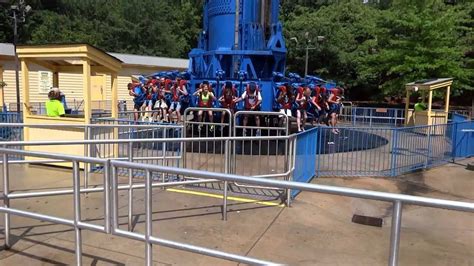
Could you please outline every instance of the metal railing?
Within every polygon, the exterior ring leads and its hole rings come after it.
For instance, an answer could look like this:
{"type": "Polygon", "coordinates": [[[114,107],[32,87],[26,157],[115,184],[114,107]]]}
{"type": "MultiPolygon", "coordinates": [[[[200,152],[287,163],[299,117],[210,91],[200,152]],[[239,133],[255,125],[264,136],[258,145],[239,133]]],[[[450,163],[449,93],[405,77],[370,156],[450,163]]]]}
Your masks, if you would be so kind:
{"type": "MultiPolygon", "coordinates": [[[[93,191],[104,193],[104,199],[103,203],[104,211],[103,225],[98,225],[86,222],[81,219],[81,206],[80,193],[92,192],[92,190],[80,189],[80,175],[79,162],[101,164],[107,168],[107,161],[99,159],[74,156],[62,154],[50,154],[34,152],[30,152],[8,149],[0,149],[2,155],[3,175],[3,207],[0,207],[0,212],[4,212],[4,222],[5,246],[7,249],[11,247],[10,236],[10,215],[15,215],[68,226],[73,227],[75,232],[75,242],[76,264],[82,266],[82,237],[81,230],[86,229],[106,233],[110,233],[110,216],[109,212],[110,208],[109,194],[110,190],[100,190],[94,189],[93,191]],[[32,156],[54,160],[71,162],[72,166],[73,180],[72,190],[55,190],[15,193],[10,193],[10,188],[9,159],[9,155],[26,156],[32,156]],[[10,200],[26,198],[65,195],[69,195],[73,194],[73,208],[74,212],[73,219],[68,219],[60,217],[42,214],[34,212],[16,209],[10,206],[10,200]]],[[[103,187],[109,187],[108,168],[103,175],[103,187]]]]}
{"type": "MultiPolygon", "coordinates": [[[[153,182],[153,173],[189,176],[200,179],[194,182],[231,182],[264,187],[274,187],[286,190],[296,190],[389,202],[393,203],[389,258],[389,265],[398,265],[401,224],[402,220],[402,208],[405,204],[468,212],[474,212],[474,203],[439,199],[340,187],[268,179],[179,168],[112,160],[103,160],[58,154],[41,153],[0,148],[0,154],[2,154],[4,192],[3,193],[4,206],[0,208],[0,212],[5,213],[5,245],[9,247],[10,235],[10,224],[9,215],[17,215],[30,218],[49,221],[53,223],[68,225],[74,228],[76,240],[75,242],[76,264],[81,265],[82,244],[81,235],[82,228],[124,237],[144,242],[146,246],[145,257],[147,265],[151,265],[153,257],[152,246],[154,244],[224,259],[251,264],[273,264],[269,262],[210,249],[167,240],[153,236],[152,228],[152,217],[153,205],[152,190],[157,187],[183,185],[186,181],[173,183],[164,183],[158,184],[153,182]],[[21,193],[9,193],[9,155],[16,155],[31,156],[69,161],[73,161],[73,190],[21,193]],[[132,188],[133,186],[137,189],[145,189],[145,233],[142,234],[125,230],[119,228],[118,219],[118,190],[132,188]],[[74,219],[70,220],[16,209],[12,208],[9,203],[10,199],[43,196],[69,195],[74,194],[74,219]],[[81,220],[80,215],[81,211],[80,194],[87,192],[104,192],[104,226],[93,225],[81,220]],[[89,189],[80,189],[80,183],[78,162],[103,163],[105,168],[103,186],[89,189]],[[146,178],[144,184],[128,186],[119,185],[117,168],[126,168],[146,171],[146,178]]],[[[224,193],[224,204],[226,196],[224,193]]]]}
{"type": "MultiPolygon", "coordinates": [[[[111,159],[131,162],[200,170],[204,170],[223,173],[231,173],[231,153],[241,153],[240,143],[247,146],[252,142],[290,142],[286,159],[273,159],[274,156],[281,157],[277,154],[263,156],[259,159],[255,156],[240,156],[236,163],[244,165],[256,165],[255,161],[285,162],[285,165],[272,165],[273,171],[269,172],[262,171],[257,177],[271,178],[289,180],[294,170],[294,145],[295,138],[290,136],[268,136],[266,137],[227,137],[205,138],[172,138],[150,139],[119,139],[85,140],[32,141],[0,142],[0,147],[18,146],[23,147],[50,146],[72,146],[81,145],[85,147],[100,146],[123,147],[124,153],[100,159],[111,159]],[[189,153],[190,148],[196,144],[218,147],[219,155],[203,153],[189,153]],[[152,144],[159,148],[153,153],[149,152],[145,154],[141,153],[138,157],[136,146],[140,145],[146,147],[152,144]],[[188,157],[184,156],[183,149],[187,149],[188,157]],[[240,145],[232,145],[237,141],[240,145]],[[238,147],[236,151],[231,149],[238,147]]],[[[117,173],[127,177],[130,188],[128,192],[129,197],[128,222],[130,228],[132,224],[132,219],[134,211],[132,199],[134,194],[133,186],[137,178],[145,179],[146,171],[134,169],[123,169],[119,168],[117,173]]],[[[153,177],[161,183],[190,179],[190,176],[180,176],[165,174],[153,177]]],[[[240,193],[247,187],[237,183],[223,183],[222,186],[212,186],[211,189],[220,190],[225,196],[231,184],[236,187],[235,192],[240,193]]],[[[94,168],[100,168],[100,172],[105,171],[103,165],[85,162],[84,187],[88,189],[89,179],[89,164],[94,168]]],[[[286,203],[290,205],[290,192],[286,190],[286,203]]],[[[48,163],[30,158],[29,163],[48,163]]],[[[228,208],[223,208],[223,219],[227,218],[226,212],[228,208]]],[[[88,156],[96,157],[97,153],[88,153],[88,156]]],[[[266,190],[280,190],[273,188],[258,188],[266,190]]],[[[256,195],[254,190],[246,194],[256,195]]],[[[113,125],[99,125],[107,128],[113,125]]],[[[267,194],[263,192],[259,194],[267,194]]]]}
{"type": "Polygon", "coordinates": [[[162,188],[186,185],[198,183],[219,182],[213,179],[203,179],[187,181],[163,183],[152,182],[152,173],[145,169],[141,169],[147,172],[145,184],[120,185],[117,177],[117,168],[110,163],[115,161],[89,158],[80,156],[71,156],[60,154],[24,151],[0,148],[0,154],[2,154],[3,178],[3,205],[0,210],[5,215],[4,220],[5,245],[7,249],[11,247],[10,234],[10,215],[14,215],[73,227],[75,232],[75,247],[76,265],[82,265],[82,230],[86,229],[98,232],[120,236],[144,242],[146,243],[146,265],[152,265],[152,256],[151,245],[155,244],[208,256],[244,263],[258,265],[276,265],[271,262],[219,251],[212,249],[177,242],[151,236],[151,215],[152,211],[151,198],[151,188],[162,188]],[[51,160],[67,161],[72,162],[73,184],[71,189],[52,190],[15,193],[11,193],[9,183],[10,179],[9,168],[11,163],[8,159],[9,155],[17,155],[44,158],[51,160]],[[146,208],[146,237],[138,233],[119,229],[118,219],[118,190],[145,189],[147,207],[146,208]],[[18,209],[10,207],[10,200],[51,196],[72,195],[73,201],[74,219],[69,219],[18,209]],[[104,210],[103,221],[104,225],[97,225],[81,219],[81,196],[85,193],[103,193],[103,204],[104,210]],[[92,188],[81,188],[79,162],[100,163],[104,165],[103,184],[92,188]]]}
{"type": "Polygon", "coordinates": [[[456,158],[455,147],[454,135],[459,133],[454,124],[392,128],[374,127],[370,128],[352,127],[339,127],[339,134],[334,134],[331,128],[320,128],[318,137],[317,176],[389,176],[393,177],[412,172],[419,169],[425,169],[445,163],[451,162],[456,158]]]}
{"type": "MultiPolygon", "coordinates": [[[[0,141],[19,141],[23,140],[23,134],[22,119],[22,114],[15,112],[0,112],[0,141]],[[6,125],[16,124],[21,126],[8,126],[6,125]]],[[[20,157],[15,159],[21,159],[20,157]]]]}
{"type": "MultiPolygon", "coordinates": [[[[63,125],[42,125],[0,124],[2,128],[13,128],[22,132],[21,127],[44,127],[48,128],[77,127],[87,129],[85,139],[94,141],[74,145],[84,145],[84,155],[100,158],[116,159],[225,173],[225,165],[228,164],[230,173],[252,176],[287,179],[290,168],[290,152],[301,154],[305,152],[306,146],[301,146],[293,152],[289,137],[273,138],[268,131],[285,131],[283,128],[272,127],[267,131],[263,130],[263,138],[255,136],[247,138],[211,136],[182,138],[181,132],[185,130],[179,125],[158,125],[154,124],[122,125],[115,121],[109,124],[79,126],[63,125]],[[226,141],[230,141],[231,149],[228,158],[224,157],[226,141]],[[113,140],[117,132],[120,143],[113,140]],[[161,140],[168,137],[168,141],[161,140]]],[[[469,144],[473,136],[461,130],[474,128],[474,123],[467,121],[439,125],[389,128],[379,127],[364,128],[360,127],[340,127],[340,134],[334,134],[331,128],[319,127],[315,136],[316,155],[312,155],[316,164],[315,176],[396,176],[420,169],[425,169],[455,160],[456,158],[470,156],[474,153],[469,144]]],[[[0,142],[1,145],[20,145],[18,141],[0,142]]],[[[146,173],[137,171],[131,175],[144,177],[146,173]]],[[[90,171],[101,170],[91,166],[90,171]]],[[[68,145],[68,141],[61,144],[68,145]]]]}
{"type": "Polygon", "coordinates": [[[354,126],[359,125],[370,125],[368,126],[377,125],[395,126],[400,126],[404,125],[405,117],[405,110],[397,108],[386,108],[364,107],[358,107],[350,105],[344,105],[339,116],[341,122],[349,123],[354,126]]]}

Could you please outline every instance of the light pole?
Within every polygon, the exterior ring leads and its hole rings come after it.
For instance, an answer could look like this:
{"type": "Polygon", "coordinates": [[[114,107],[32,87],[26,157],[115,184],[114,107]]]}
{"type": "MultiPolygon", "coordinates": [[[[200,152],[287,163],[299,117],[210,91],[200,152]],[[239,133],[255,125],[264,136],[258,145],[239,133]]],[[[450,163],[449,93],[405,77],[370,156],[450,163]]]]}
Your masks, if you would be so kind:
{"type": "MultiPolygon", "coordinates": [[[[311,47],[311,40],[309,37],[309,33],[307,32],[305,33],[306,43],[306,47],[304,48],[306,53],[305,58],[305,76],[309,75],[308,74],[309,55],[309,50],[314,50],[317,48],[315,47],[311,47]]],[[[317,39],[318,43],[324,41],[325,37],[323,36],[317,36],[317,39]]],[[[298,45],[298,41],[297,37],[293,37],[289,39],[292,40],[296,42],[298,45]]],[[[300,49],[302,48],[298,48],[296,49],[300,49]]]]}
{"type": "Polygon", "coordinates": [[[10,9],[12,13],[11,17],[13,21],[14,41],[13,39],[15,58],[15,68],[16,90],[16,107],[18,114],[20,111],[20,106],[21,108],[20,99],[19,75],[19,62],[17,53],[16,49],[18,41],[18,22],[22,23],[25,22],[26,14],[32,10],[31,6],[25,4],[24,0],[19,0],[16,5],[11,5],[10,9]]]}

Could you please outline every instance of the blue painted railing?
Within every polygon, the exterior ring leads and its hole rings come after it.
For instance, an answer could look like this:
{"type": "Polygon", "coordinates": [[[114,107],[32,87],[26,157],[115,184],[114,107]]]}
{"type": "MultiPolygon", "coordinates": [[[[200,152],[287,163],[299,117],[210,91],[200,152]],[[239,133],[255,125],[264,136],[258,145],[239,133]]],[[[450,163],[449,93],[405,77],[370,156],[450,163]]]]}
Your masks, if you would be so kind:
{"type": "MultiPolygon", "coordinates": [[[[0,140],[3,141],[7,141],[22,140],[22,136],[23,128],[21,127],[17,128],[5,127],[0,127],[0,140]]],[[[22,123],[22,115],[21,113],[11,112],[0,112],[0,123],[22,123]]]]}
{"type": "MultiPolygon", "coordinates": [[[[352,127],[339,128],[339,133],[335,134],[332,128],[324,127],[319,127],[296,135],[296,159],[293,180],[301,182],[309,182],[313,177],[370,176],[379,176],[394,177],[422,169],[426,169],[447,163],[462,158],[474,156],[474,121],[462,121],[446,124],[426,126],[384,128],[352,127]]],[[[293,195],[298,194],[297,190],[293,195]]]]}
{"type": "MultiPolygon", "coordinates": [[[[316,165],[317,145],[319,128],[313,128],[307,131],[299,133],[295,135],[296,141],[295,168],[293,175],[293,180],[300,182],[309,182],[315,176],[316,172],[316,165]]],[[[294,197],[301,191],[292,191],[292,197],[294,197]]]]}

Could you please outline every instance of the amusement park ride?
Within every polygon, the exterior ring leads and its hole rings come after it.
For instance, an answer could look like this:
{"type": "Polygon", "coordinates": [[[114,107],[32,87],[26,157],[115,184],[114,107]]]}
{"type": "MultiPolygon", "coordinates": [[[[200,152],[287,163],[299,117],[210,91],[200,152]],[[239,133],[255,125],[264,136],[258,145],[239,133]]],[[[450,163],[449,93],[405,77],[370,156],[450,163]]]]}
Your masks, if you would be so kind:
{"type": "Polygon", "coordinates": [[[199,37],[198,46],[189,53],[189,68],[187,72],[180,73],[176,72],[162,72],[153,74],[152,76],[174,78],[178,75],[187,80],[190,94],[194,93],[202,82],[207,81],[211,84],[216,95],[220,95],[222,85],[227,81],[231,81],[235,86],[239,96],[244,92],[248,83],[254,82],[259,86],[263,100],[261,106],[261,111],[272,111],[276,108],[277,88],[285,82],[296,87],[305,84],[310,87],[317,85],[330,89],[335,87],[334,83],[325,81],[315,76],[307,76],[303,78],[293,72],[285,76],[286,58],[287,51],[279,17],[280,0],[256,0],[252,1],[234,0],[206,0],[204,4],[203,27],[199,37]]]}

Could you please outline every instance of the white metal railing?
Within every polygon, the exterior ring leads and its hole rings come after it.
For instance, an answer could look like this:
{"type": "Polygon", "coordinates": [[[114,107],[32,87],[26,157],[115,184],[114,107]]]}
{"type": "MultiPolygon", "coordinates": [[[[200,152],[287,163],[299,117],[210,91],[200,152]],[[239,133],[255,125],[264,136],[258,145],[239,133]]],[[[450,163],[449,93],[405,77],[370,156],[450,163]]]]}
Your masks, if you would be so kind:
{"type": "MultiPolygon", "coordinates": [[[[389,265],[398,265],[400,233],[402,218],[402,206],[406,204],[468,212],[474,212],[474,203],[431,198],[332,186],[293,182],[236,175],[145,164],[114,160],[105,160],[76,156],[0,148],[2,156],[4,190],[3,195],[4,205],[0,209],[5,215],[5,245],[10,248],[10,222],[9,215],[15,215],[52,222],[73,227],[75,231],[75,241],[76,261],[77,265],[82,265],[82,248],[81,230],[86,229],[120,236],[144,242],[146,246],[146,264],[151,266],[153,254],[151,245],[155,244],[238,262],[252,264],[272,264],[271,262],[223,252],[215,250],[163,239],[153,236],[152,231],[152,221],[151,217],[153,204],[152,188],[159,187],[182,185],[188,182],[233,182],[258,186],[275,187],[286,190],[297,190],[389,202],[393,203],[393,211],[389,255],[389,265]],[[73,188],[68,190],[13,193],[9,192],[9,155],[19,155],[61,160],[72,162],[73,170],[73,188]],[[144,234],[123,230],[118,227],[118,189],[129,189],[133,186],[137,189],[145,189],[146,217],[146,229],[144,234]],[[73,194],[74,198],[74,219],[66,219],[17,209],[10,207],[10,200],[17,198],[24,198],[42,196],[62,195],[73,194]],[[81,220],[80,215],[81,211],[80,194],[87,192],[104,192],[104,226],[91,224],[81,220]],[[104,164],[103,185],[95,188],[81,190],[79,176],[79,162],[99,163],[104,164]],[[135,184],[131,186],[118,184],[117,168],[137,169],[146,171],[146,182],[140,185],[135,184]],[[152,177],[154,173],[163,173],[193,177],[198,180],[169,183],[154,183],[152,177]]],[[[228,195],[224,194],[224,205],[226,196],[228,195]]]]}

